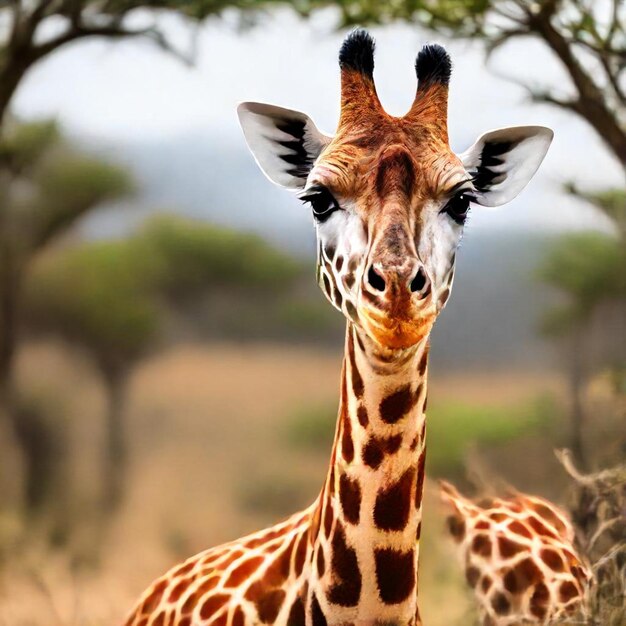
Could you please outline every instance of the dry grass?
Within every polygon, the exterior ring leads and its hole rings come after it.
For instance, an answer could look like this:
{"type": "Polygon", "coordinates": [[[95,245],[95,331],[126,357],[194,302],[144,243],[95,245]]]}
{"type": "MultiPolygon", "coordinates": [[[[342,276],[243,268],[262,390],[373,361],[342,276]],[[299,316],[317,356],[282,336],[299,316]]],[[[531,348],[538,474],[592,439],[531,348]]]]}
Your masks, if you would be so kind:
{"type": "MultiPolygon", "coordinates": [[[[325,476],[325,458],[296,449],[285,449],[283,434],[284,418],[299,406],[316,405],[337,395],[341,354],[303,348],[268,345],[213,345],[180,347],[145,363],[134,375],[128,416],[133,460],[126,503],[112,529],[99,541],[102,557],[98,568],[75,568],[67,551],[54,554],[31,545],[0,570],[0,626],[100,626],[119,623],[137,595],[156,577],[180,558],[276,521],[274,515],[260,507],[242,507],[242,493],[260,483],[266,484],[286,474],[300,488],[290,494],[293,510],[311,501],[325,476]]],[[[31,345],[21,357],[20,376],[25,385],[54,388],[61,395],[69,394],[68,419],[75,454],[71,459],[71,491],[80,495],[71,512],[88,521],[94,504],[94,485],[98,484],[99,446],[104,398],[88,364],[77,358],[70,359],[57,346],[31,345]]],[[[422,616],[429,626],[468,625],[468,599],[449,545],[444,538],[438,505],[427,496],[420,585],[422,616]]],[[[429,400],[465,398],[490,404],[514,403],[536,390],[558,389],[557,383],[542,376],[481,375],[434,379],[429,400]]],[[[81,556],[90,555],[94,534],[87,528],[79,529],[71,553],[81,556]]],[[[8,516],[0,519],[0,532],[11,533],[14,523],[8,516]]]]}

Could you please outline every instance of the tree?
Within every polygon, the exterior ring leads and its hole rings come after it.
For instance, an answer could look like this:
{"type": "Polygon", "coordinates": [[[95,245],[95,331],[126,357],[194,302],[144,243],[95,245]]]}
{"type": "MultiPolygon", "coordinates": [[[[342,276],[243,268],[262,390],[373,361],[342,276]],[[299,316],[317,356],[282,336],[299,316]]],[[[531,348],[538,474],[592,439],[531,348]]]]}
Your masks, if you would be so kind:
{"type": "Polygon", "coordinates": [[[176,49],[158,28],[156,20],[159,14],[170,12],[180,15],[197,24],[211,16],[219,16],[226,8],[234,8],[246,13],[256,10],[271,2],[262,0],[1,0],[0,5],[0,22],[4,36],[0,35],[0,130],[12,98],[28,70],[38,62],[68,44],[91,37],[103,37],[111,39],[142,38],[150,41],[186,62],[191,62],[191,55],[176,49]],[[144,24],[138,27],[137,22],[144,24]]]}
{"type": "Polygon", "coordinates": [[[123,499],[129,458],[127,430],[124,417],[129,377],[138,362],[157,347],[160,339],[164,339],[169,313],[182,310],[205,295],[224,289],[285,291],[299,271],[299,265],[257,237],[196,221],[162,215],[150,220],[136,233],[122,240],[88,243],[61,249],[40,258],[28,282],[25,297],[25,314],[30,332],[53,334],[80,348],[89,355],[101,377],[107,397],[103,476],[103,510],[110,514],[116,511],[123,499]]]}
{"type": "Polygon", "coordinates": [[[626,194],[618,189],[598,193],[582,192],[570,186],[570,191],[592,203],[596,208],[615,221],[617,234],[591,233],[580,233],[564,236],[551,245],[538,270],[539,279],[553,287],[564,296],[564,302],[548,311],[543,320],[543,333],[562,345],[571,401],[571,437],[570,446],[579,464],[586,465],[583,431],[585,421],[584,394],[590,377],[599,368],[611,366],[615,369],[623,369],[625,361],[624,344],[620,339],[620,330],[612,328],[608,322],[610,315],[609,307],[616,308],[618,319],[624,319],[626,299],[626,241],[623,218],[626,213],[626,194]]]}
{"type": "Polygon", "coordinates": [[[131,186],[129,179],[121,170],[109,164],[77,153],[65,145],[54,122],[14,124],[0,141],[0,405],[0,415],[9,422],[23,458],[27,477],[35,475],[37,443],[28,439],[33,431],[20,422],[20,412],[15,403],[12,373],[18,338],[23,286],[32,262],[36,255],[52,241],[67,231],[75,222],[107,200],[118,198],[130,192],[131,186]]]}
{"type": "Polygon", "coordinates": [[[626,91],[624,79],[626,64],[626,4],[621,0],[540,0],[400,0],[393,2],[372,2],[368,0],[306,0],[295,5],[305,12],[329,3],[340,8],[342,25],[377,23],[383,24],[399,20],[414,22],[442,34],[483,40],[490,55],[510,41],[520,38],[535,38],[543,42],[559,61],[569,80],[570,85],[546,86],[524,85],[534,102],[547,103],[572,112],[588,122],[622,166],[626,169],[626,91]]]}
{"type": "Polygon", "coordinates": [[[29,282],[26,293],[26,317],[30,328],[54,334],[81,348],[89,354],[101,376],[107,397],[107,411],[105,423],[103,510],[110,513],[116,510],[122,499],[128,456],[123,414],[129,374],[133,367],[154,345],[158,333],[159,311],[151,296],[145,277],[150,261],[128,241],[85,244],[42,258],[29,282]]]}

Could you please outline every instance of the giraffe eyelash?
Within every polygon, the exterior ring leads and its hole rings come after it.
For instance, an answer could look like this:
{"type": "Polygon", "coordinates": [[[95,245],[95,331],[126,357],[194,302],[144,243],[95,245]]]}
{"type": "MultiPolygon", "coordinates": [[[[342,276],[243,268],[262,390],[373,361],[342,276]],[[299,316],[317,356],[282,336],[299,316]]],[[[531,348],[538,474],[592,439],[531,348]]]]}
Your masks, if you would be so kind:
{"type": "Polygon", "coordinates": [[[466,191],[460,191],[455,194],[444,206],[440,212],[445,213],[458,225],[464,225],[469,214],[470,204],[474,197],[466,191]]]}
{"type": "Polygon", "coordinates": [[[319,185],[308,189],[299,197],[303,202],[311,205],[314,217],[319,223],[323,223],[336,211],[341,209],[335,198],[326,187],[319,185]]]}

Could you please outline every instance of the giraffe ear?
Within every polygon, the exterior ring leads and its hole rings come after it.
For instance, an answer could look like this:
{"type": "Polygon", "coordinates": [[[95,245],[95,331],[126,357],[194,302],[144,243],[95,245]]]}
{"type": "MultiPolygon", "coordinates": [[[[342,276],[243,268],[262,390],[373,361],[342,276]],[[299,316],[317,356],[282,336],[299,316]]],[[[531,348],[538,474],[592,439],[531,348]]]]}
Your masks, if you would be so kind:
{"type": "Polygon", "coordinates": [[[545,156],[553,138],[553,130],[539,126],[520,126],[494,130],[482,135],[473,146],[459,156],[469,174],[471,175],[477,192],[475,202],[484,206],[493,207],[504,204],[516,197],[532,178],[545,156]]]}
{"type": "Polygon", "coordinates": [[[260,168],[271,181],[280,186],[293,190],[299,190],[304,188],[309,173],[319,155],[332,138],[320,132],[309,117],[301,112],[261,103],[246,102],[239,104],[237,111],[239,119],[246,141],[260,168]]]}

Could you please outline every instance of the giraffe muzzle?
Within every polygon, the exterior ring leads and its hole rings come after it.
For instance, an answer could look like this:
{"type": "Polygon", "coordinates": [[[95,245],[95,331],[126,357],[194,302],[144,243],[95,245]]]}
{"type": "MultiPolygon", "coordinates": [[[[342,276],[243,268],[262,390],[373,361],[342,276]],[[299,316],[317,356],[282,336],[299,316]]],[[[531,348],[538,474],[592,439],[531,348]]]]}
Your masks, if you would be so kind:
{"type": "Polygon", "coordinates": [[[379,299],[387,300],[393,305],[393,301],[408,301],[408,303],[426,299],[431,294],[431,282],[423,266],[418,263],[404,263],[400,265],[385,265],[377,263],[371,263],[364,277],[364,290],[379,299]]]}

